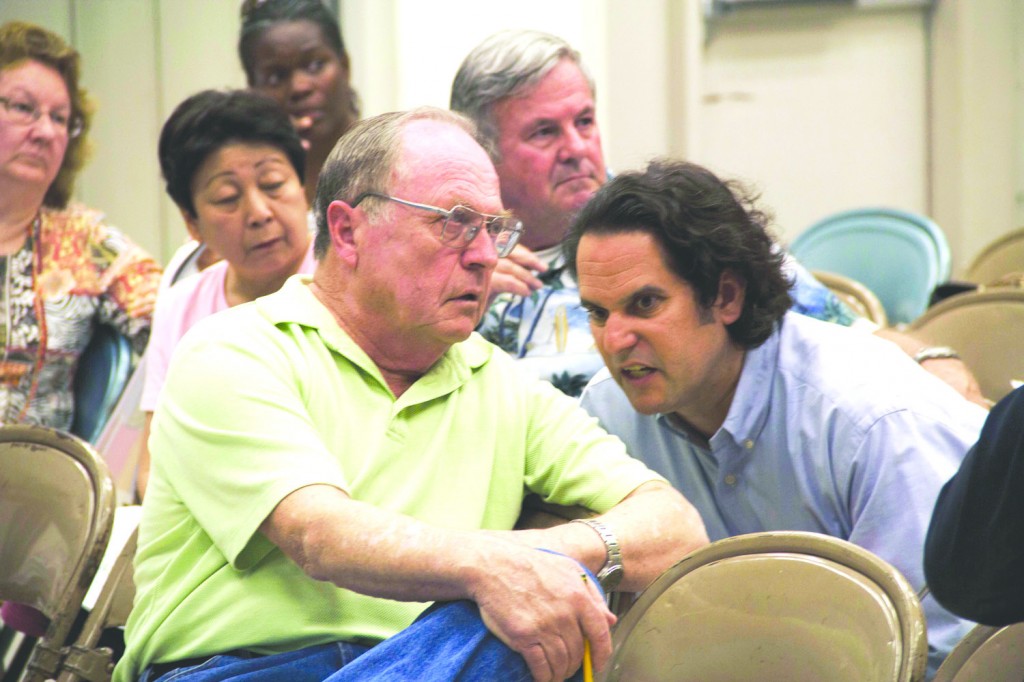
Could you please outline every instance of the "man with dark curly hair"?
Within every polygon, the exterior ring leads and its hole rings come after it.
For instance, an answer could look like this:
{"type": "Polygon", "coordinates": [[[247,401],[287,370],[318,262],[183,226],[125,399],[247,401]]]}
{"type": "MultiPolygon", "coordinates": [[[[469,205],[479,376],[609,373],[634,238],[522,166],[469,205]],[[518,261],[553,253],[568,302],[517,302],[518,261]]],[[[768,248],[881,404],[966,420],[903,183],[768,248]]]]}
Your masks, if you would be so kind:
{"type": "MultiPolygon", "coordinates": [[[[515,356],[523,372],[548,380],[568,394],[576,395],[602,364],[592,345],[575,284],[567,273],[560,247],[573,217],[608,178],[597,117],[595,84],[579,53],[562,38],[535,30],[507,29],[485,39],[466,56],[453,81],[450,108],[466,115],[478,125],[499,175],[503,204],[523,220],[525,231],[520,244],[496,266],[491,291],[494,298],[478,330],[486,338],[515,356]]],[[[908,354],[971,400],[985,403],[971,370],[947,348],[929,348],[923,341],[888,328],[881,329],[859,316],[789,255],[784,260],[784,272],[791,283],[792,309],[820,320],[867,329],[899,345],[908,354]]]]}
{"type": "MultiPolygon", "coordinates": [[[[738,534],[774,530],[810,531],[839,537],[862,546],[896,566],[918,591],[923,587],[922,546],[936,496],[979,433],[986,412],[919,367],[892,343],[792,312],[781,255],[773,249],[766,216],[740,188],[693,164],[658,160],[642,172],[625,173],[608,182],[580,212],[565,241],[566,258],[589,316],[594,341],[606,365],[583,392],[582,405],[625,442],[630,452],[672,482],[701,512],[711,541],[738,534]]],[[[923,603],[929,628],[931,672],[970,627],[928,598],[923,603]]]]}

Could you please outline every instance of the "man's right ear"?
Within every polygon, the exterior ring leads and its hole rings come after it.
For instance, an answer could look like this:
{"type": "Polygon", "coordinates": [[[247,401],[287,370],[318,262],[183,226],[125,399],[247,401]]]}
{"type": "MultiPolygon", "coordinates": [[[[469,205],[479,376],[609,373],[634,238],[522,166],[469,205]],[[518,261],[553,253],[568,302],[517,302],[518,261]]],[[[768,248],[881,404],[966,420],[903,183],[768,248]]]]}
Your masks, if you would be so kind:
{"type": "Polygon", "coordinates": [[[331,247],[339,257],[348,262],[355,264],[357,254],[355,244],[356,210],[342,200],[334,200],[327,206],[326,220],[331,242],[331,247]]]}

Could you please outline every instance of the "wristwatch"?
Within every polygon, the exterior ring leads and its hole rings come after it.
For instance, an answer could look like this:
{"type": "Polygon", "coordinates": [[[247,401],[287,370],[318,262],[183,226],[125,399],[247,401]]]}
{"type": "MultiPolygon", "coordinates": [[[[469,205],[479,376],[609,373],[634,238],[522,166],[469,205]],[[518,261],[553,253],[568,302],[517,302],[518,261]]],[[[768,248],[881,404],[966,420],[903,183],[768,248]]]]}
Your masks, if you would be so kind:
{"type": "Polygon", "coordinates": [[[932,347],[925,347],[919,350],[912,358],[919,364],[928,360],[939,359],[960,359],[959,354],[953,349],[947,346],[936,346],[932,347]]]}
{"type": "Polygon", "coordinates": [[[606,548],[606,559],[605,563],[595,576],[606,593],[613,591],[620,583],[624,575],[624,571],[620,546],[615,535],[608,526],[594,519],[574,519],[573,522],[583,523],[592,528],[600,537],[606,548]]]}

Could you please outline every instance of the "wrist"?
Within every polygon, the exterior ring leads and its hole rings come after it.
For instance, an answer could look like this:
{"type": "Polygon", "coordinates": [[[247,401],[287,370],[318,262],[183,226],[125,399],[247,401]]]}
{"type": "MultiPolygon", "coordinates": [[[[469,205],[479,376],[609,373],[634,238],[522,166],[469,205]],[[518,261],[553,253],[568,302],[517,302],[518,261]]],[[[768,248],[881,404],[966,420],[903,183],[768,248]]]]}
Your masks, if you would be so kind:
{"type": "Polygon", "coordinates": [[[614,591],[621,581],[624,575],[621,550],[617,537],[607,525],[595,519],[575,519],[570,523],[579,523],[589,526],[598,536],[604,545],[605,549],[605,559],[601,567],[595,573],[600,584],[606,594],[614,591]]]}

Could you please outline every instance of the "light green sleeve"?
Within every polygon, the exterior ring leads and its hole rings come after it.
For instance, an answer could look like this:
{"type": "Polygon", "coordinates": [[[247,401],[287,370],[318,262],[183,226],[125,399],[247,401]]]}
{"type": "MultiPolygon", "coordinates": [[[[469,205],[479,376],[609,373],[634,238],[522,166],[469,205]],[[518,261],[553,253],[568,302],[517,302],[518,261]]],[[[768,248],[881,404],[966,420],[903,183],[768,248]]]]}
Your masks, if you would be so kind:
{"type": "Polygon", "coordinates": [[[186,335],[172,359],[165,388],[155,415],[150,443],[153,463],[153,494],[176,498],[234,567],[242,570],[263,557],[273,546],[256,530],[284,496],[303,486],[324,482],[346,490],[347,484],[336,458],[326,449],[304,402],[304,360],[298,356],[303,346],[288,342],[288,336],[255,315],[239,315],[234,308],[203,321],[186,335]],[[244,339],[244,343],[222,340],[226,322],[251,327],[246,334],[231,333],[230,339],[244,339]]]}
{"type": "Polygon", "coordinates": [[[576,400],[567,396],[547,382],[530,382],[528,402],[529,431],[526,458],[527,487],[548,502],[564,505],[578,504],[598,512],[605,512],[642,484],[649,481],[665,481],[662,477],[628,454],[621,440],[603,430],[597,420],[584,411],[576,400]]]}

